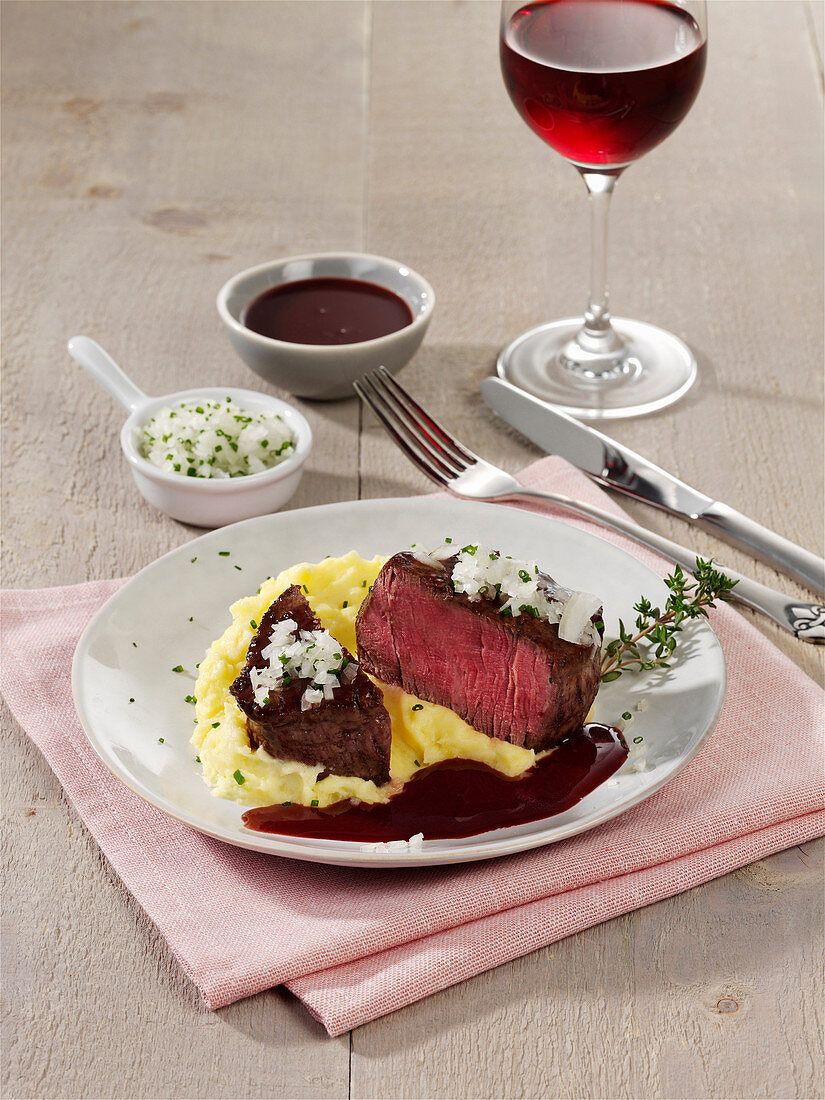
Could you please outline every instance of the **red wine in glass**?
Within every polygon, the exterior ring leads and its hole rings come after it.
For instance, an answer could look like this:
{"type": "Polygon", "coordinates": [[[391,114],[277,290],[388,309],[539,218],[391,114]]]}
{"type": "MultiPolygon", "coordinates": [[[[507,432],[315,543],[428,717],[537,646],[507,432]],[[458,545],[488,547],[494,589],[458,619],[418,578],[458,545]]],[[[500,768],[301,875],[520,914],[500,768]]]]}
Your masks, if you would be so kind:
{"type": "Polygon", "coordinates": [[[516,339],[499,355],[498,373],[511,382],[582,417],[597,419],[631,415],[664,407],[686,392],[696,375],[695,357],[677,337],[650,325],[625,319],[613,326],[608,308],[605,260],[608,205],[613,186],[625,168],[666,139],[686,116],[701,87],[706,63],[706,4],[701,0],[502,0],[500,47],[501,68],[506,88],[521,117],[540,138],[577,167],[587,187],[592,207],[591,297],[582,323],[574,318],[542,325],[516,339]]]}
{"type": "Polygon", "coordinates": [[[516,11],[501,41],[501,66],[510,96],[525,121],[540,137],[573,163],[589,166],[625,165],[643,155],[667,137],[683,119],[697,95],[704,73],[706,53],[705,39],[691,13],[661,0],[540,0],[516,11]]]}

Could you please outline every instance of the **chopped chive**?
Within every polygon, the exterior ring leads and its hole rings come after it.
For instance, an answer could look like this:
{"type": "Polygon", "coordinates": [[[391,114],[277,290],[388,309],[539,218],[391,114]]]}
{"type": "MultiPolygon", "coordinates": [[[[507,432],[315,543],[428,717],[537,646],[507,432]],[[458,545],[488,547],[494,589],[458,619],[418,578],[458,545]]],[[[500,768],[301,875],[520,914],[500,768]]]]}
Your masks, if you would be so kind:
{"type": "Polygon", "coordinates": [[[449,537],[445,537],[445,543],[450,544],[451,544],[453,540],[449,537]]]}
{"type": "Polygon", "coordinates": [[[131,704],[135,702],[134,696],[129,698],[129,703],[131,704]]]}
{"type": "Polygon", "coordinates": [[[366,580],[362,580],[361,585],[362,589],[363,588],[367,586],[367,582],[366,580]]]}
{"type": "Polygon", "coordinates": [[[196,756],[195,758],[195,762],[199,764],[203,763],[202,762],[199,756],[196,756]]]}
{"type": "Polygon", "coordinates": [[[417,759],[413,761],[416,767],[420,767],[421,766],[419,761],[417,759]]]}
{"type": "Polygon", "coordinates": [[[228,551],[219,551],[218,554],[220,556],[230,556],[230,552],[228,551]]]}
{"type": "Polygon", "coordinates": [[[132,646],[135,648],[137,648],[137,644],[134,640],[132,643],[132,646]]]}
{"type": "Polygon", "coordinates": [[[245,777],[238,768],[233,774],[233,776],[236,781],[238,785],[243,785],[245,781],[245,777]]]}
{"type": "Polygon", "coordinates": [[[315,808],[319,806],[319,800],[316,799],[311,801],[310,806],[311,804],[311,807],[315,808]]]}
{"type": "Polygon", "coordinates": [[[250,625],[253,629],[257,629],[257,624],[256,620],[252,619],[251,621],[250,619],[250,625]]]}
{"type": "Polygon", "coordinates": [[[190,616],[188,621],[191,622],[193,622],[193,616],[190,616]]]}
{"type": "Polygon", "coordinates": [[[184,697],[186,702],[194,705],[197,701],[195,696],[191,695],[188,695],[184,697]]]}
{"type": "Polygon", "coordinates": [[[197,560],[197,555],[190,560],[190,563],[195,563],[197,560]]]}
{"type": "Polygon", "coordinates": [[[642,742],[644,739],[641,735],[633,739],[633,744],[638,744],[642,742]]]}
{"type": "Polygon", "coordinates": [[[158,738],[158,743],[163,744],[164,742],[164,738],[160,737],[162,738],[158,738]]]}
{"type": "Polygon", "coordinates": [[[290,806],[291,804],[291,802],[290,801],[286,801],[282,803],[282,806],[290,806]]]}
{"type": "Polygon", "coordinates": [[[626,721],[630,721],[632,720],[632,716],[630,712],[629,711],[625,711],[622,715],[622,719],[626,721]]]}
{"type": "Polygon", "coordinates": [[[412,711],[418,711],[423,710],[423,704],[418,703],[412,706],[412,711]]]}
{"type": "Polygon", "coordinates": [[[302,584],[302,588],[304,592],[304,593],[308,594],[308,586],[307,588],[306,584],[302,584]]]}
{"type": "Polygon", "coordinates": [[[173,672],[177,673],[181,673],[185,670],[184,669],[182,665],[176,665],[172,670],[173,672]]]}
{"type": "Polygon", "coordinates": [[[213,722],[211,726],[212,729],[216,728],[220,726],[220,722],[213,722]]]}
{"type": "Polygon", "coordinates": [[[234,568],[239,571],[242,571],[242,567],[239,565],[235,564],[234,568]]]}
{"type": "Polygon", "coordinates": [[[347,607],[348,605],[348,601],[346,600],[344,600],[342,605],[342,609],[347,607]]]}

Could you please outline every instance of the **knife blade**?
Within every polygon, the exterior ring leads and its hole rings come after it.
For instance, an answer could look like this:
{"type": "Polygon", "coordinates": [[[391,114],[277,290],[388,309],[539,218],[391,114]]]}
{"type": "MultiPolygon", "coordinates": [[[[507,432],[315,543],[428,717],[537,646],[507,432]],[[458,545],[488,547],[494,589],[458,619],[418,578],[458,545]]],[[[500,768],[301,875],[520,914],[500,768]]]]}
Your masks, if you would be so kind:
{"type": "Polygon", "coordinates": [[[698,491],[638,454],[556,408],[497,377],[487,377],[481,383],[482,396],[490,408],[544,451],[563,457],[606,486],[686,519],[750,552],[774,567],[791,575],[815,591],[825,595],[825,561],[738,512],[733,508],[698,491]]]}

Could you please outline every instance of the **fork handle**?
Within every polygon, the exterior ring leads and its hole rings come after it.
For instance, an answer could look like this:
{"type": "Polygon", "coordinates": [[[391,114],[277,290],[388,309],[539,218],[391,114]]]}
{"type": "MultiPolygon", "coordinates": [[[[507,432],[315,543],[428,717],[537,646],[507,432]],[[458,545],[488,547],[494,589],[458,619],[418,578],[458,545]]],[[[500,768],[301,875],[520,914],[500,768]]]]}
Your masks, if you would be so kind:
{"type": "MultiPolygon", "coordinates": [[[[775,623],[800,639],[816,644],[825,644],[825,605],[792,599],[781,593],[716,563],[717,567],[737,583],[729,598],[764,614],[775,623]]],[[[598,522],[607,527],[627,535],[639,543],[658,552],[673,562],[692,572],[695,568],[696,553],[626,518],[610,514],[597,507],[584,504],[560,494],[525,487],[517,492],[509,492],[501,496],[542,499],[554,503],[570,511],[598,522]]]]}

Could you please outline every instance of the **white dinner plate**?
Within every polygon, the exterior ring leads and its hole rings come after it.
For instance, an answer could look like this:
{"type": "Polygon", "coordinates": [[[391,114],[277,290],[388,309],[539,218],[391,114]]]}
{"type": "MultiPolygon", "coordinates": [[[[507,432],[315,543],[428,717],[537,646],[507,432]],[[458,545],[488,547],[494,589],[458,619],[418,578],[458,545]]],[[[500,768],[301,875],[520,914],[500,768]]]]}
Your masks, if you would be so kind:
{"type": "Polygon", "coordinates": [[[661,580],[640,562],[604,540],[553,519],[492,504],[413,497],[341,503],[264,516],[210,532],[160,558],[124,585],[101,609],[80,638],[73,663],[73,693],[78,714],[90,742],[106,766],[141,798],[195,829],[233,845],[290,858],[340,865],[384,867],[447,864],[501,856],[547,844],[594,827],[644,800],[684,768],[712,732],[725,695],[725,667],[721,647],[705,621],[688,624],[670,670],[627,674],[600,688],[593,718],[611,725],[627,710],[635,716],[626,733],[631,755],[614,777],[563,813],[547,819],[460,839],[425,840],[421,849],[371,850],[357,842],[310,839],[249,831],[240,820],[245,806],[213,796],[202,778],[192,745],[193,711],[185,696],[194,694],[195,667],[230,622],[229,605],[290,564],[357,551],[366,558],[394,553],[413,544],[436,546],[448,535],[458,543],[480,542],[522,559],[534,559],[563,586],[599,593],[603,598],[606,637],[615,636],[620,616],[627,625],[635,620],[633,605],[643,594],[660,606],[668,594],[661,580]]]}

